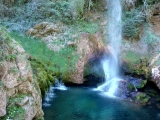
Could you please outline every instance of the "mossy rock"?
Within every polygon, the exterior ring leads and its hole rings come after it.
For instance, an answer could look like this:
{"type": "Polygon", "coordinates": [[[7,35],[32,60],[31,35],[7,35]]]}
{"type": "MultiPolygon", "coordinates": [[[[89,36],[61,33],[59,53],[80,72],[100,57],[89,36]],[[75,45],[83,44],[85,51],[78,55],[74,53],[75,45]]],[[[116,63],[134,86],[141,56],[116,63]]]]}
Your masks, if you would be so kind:
{"type": "Polygon", "coordinates": [[[128,89],[132,91],[135,89],[134,85],[131,83],[128,84],[128,89]]]}
{"type": "Polygon", "coordinates": [[[136,88],[140,89],[144,87],[147,83],[147,80],[143,80],[139,86],[136,86],[136,88]]]}
{"type": "Polygon", "coordinates": [[[148,59],[146,58],[141,58],[140,55],[137,59],[136,57],[136,60],[131,60],[135,58],[134,57],[130,57],[132,58],[129,57],[132,55],[128,56],[127,55],[123,57],[122,60],[124,61],[124,65],[123,68],[126,73],[128,73],[136,75],[145,77],[147,79],[149,78],[151,73],[150,72],[148,65],[148,59]]]}
{"type": "Polygon", "coordinates": [[[12,97],[8,100],[8,104],[6,110],[7,110],[7,114],[4,116],[0,118],[0,120],[5,120],[9,119],[16,120],[24,120],[26,116],[24,115],[26,115],[25,110],[22,108],[23,107],[15,103],[20,102],[21,102],[21,100],[26,96],[22,94],[17,94],[16,96],[12,97]]]}
{"type": "Polygon", "coordinates": [[[67,81],[71,78],[70,77],[69,73],[64,73],[60,76],[62,77],[62,82],[66,83],[70,81],[67,81]]]}
{"type": "Polygon", "coordinates": [[[54,81],[55,81],[53,76],[54,72],[50,70],[48,70],[42,62],[35,59],[31,59],[33,60],[30,60],[32,69],[34,74],[35,74],[36,78],[42,92],[43,92],[47,91],[51,83],[55,84],[54,83],[54,81]]]}
{"type": "Polygon", "coordinates": [[[145,104],[149,102],[150,98],[151,97],[149,97],[144,93],[138,93],[138,95],[136,97],[136,101],[141,104],[145,104]]]}
{"type": "Polygon", "coordinates": [[[50,74],[47,74],[47,76],[50,82],[52,83],[56,82],[55,81],[54,77],[50,74]]]}

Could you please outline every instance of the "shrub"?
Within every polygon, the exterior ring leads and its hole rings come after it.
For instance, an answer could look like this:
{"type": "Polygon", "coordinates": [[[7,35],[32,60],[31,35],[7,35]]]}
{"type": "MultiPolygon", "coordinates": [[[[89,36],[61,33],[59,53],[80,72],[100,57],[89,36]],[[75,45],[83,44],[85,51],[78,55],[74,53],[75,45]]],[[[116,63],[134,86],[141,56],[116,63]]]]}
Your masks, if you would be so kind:
{"type": "Polygon", "coordinates": [[[140,33],[141,27],[143,24],[145,17],[145,16],[141,10],[139,9],[131,9],[133,10],[124,12],[123,17],[123,34],[124,36],[133,38],[138,36],[139,31],[140,33]]]}

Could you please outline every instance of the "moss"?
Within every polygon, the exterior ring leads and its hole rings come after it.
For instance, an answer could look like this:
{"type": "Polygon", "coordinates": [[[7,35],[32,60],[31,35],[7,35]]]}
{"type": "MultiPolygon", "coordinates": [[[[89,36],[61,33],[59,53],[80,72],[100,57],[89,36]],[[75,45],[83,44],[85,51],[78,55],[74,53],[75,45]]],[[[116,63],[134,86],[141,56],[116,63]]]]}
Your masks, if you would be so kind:
{"type": "Polygon", "coordinates": [[[54,72],[50,70],[51,71],[47,71],[47,69],[43,63],[35,59],[31,59],[33,60],[30,59],[32,69],[33,69],[33,73],[35,74],[36,78],[42,92],[44,92],[49,88],[50,84],[50,83],[54,83],[54,79],[52,75],[53,73],[54,75],[54,72]]]}
{"type": "Polygon", "coordinates": [[[145,103],[149,102],[150,97],[149,97],[144,93],[139,93],[136,97],[136,101],[141,104],[147,104],[145,103]]]}
{"type": "Polygon", "coordinates": [[[47,74],[48,80],[52,83],[54,83],[55,79],[54,78],[51,74],[47,74]]]}
{"type": "Polygon", "coordinates": [[[142,88],[146,85],[147,81],[148,80],[143,80],[139,86],[137,86],[135,87],[139,89],[142,88]]]}
{"type": "Polygon", "coordinates": [[[147,80],[150,76],[150,71],[148,65],[148,58],[146,56],[138,54],[139,53],[134,53],[133,51],[129,51],[125,54],[127,55],[122,56],[123,61],[125,61],[125,64],[126,68],[125,68],[127,73],[134,74],[145,77],[147,80]]]}
{"type": "Polygon", "coordinates": [[[133,84],[131,83],[129,83],[128,86],[129,90],[131,90],[131,91],[135,89],[133,84]]]}
{"type": "Polygon", "coordinates": [[[21,102],[21,100],[26,96],[22,94],[18,94],[17,96],[10,98],[6,109],[7,113],[6,115],[2,117],[2,120],[10,119],[15,120],[21,120],[25,119],[25,111],[22,107],[22,106],[17,105],[16,103],[21,102]]]}

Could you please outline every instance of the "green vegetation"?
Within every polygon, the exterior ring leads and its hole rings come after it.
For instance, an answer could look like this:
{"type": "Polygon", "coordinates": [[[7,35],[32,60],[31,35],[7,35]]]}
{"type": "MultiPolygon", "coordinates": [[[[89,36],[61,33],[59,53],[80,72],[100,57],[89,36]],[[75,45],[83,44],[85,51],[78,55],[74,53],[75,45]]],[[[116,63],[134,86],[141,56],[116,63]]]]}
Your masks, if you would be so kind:
{"type": "Polygon", "coordinates": [[[145,104],[150,100],[150,96],[149,98],[145,93],[138,93],[138,95],[136,97],[136,101],[141,104],[145,104]]]}
{"type": "Polygon", "coordinates": [[[72,26],[73,30],[73,31],[80,32],[85,32],[93,34],[97,32],[99,29],[98,21],[96,22],[88,22],[83,20],[80,20],[76,21],[76,23],[72,26]]]}
{"type": "Polygon", "coordinates": [[[128,86],[129,90],[133,91],[134,89],[135,91],[135,88],[133,84],[131,83],[129,83],[128,86]]]}
{"type": "Polygon", "coordinates": [[[78,58],[78,55],[74,52],[76,51],[76,47],[70,46],[66,46],[66,47],[61,49],[57,52],[55,52],[51,50],[47,47],[45,43],[40,40],[36,39],[33,39],[26,36],[19,36],[19,35],[15,33],[11,33],[11,37],[12,37],[22,45],[26,52],[30,54],[29,60],[30,60],[33,71],[33,72],[36,76],[40,87],[42,91],[46,91],[50,84],[50,83],[54,83],[54,79],[53,76],[57,76],[58,78],[61,74],[64,81],[65,80],[68,78],[68,74],[73,71],[74,71],[75,66],[74,65],[78,58]]]}
{"type": "Polygon", "coordinates": [[[11,119],[16,120],[21,120],[25,119],[25,111],[22,107],[17,104],[18,103],[22,102],[20,101],[23,100],[25,96],[22,94],[18,94],[18,95],[14,97],[9,99],[9,104],[7,106],[7,111],[6,109],[7,113],[4,117],[0,118],[3,120],[11,119]]]}
{"type": "Polygon", "coordinates": [[[135,38],[138,37],[139,33],[142,29],[142,26],[144,22],[145,16],[141,9],[140,8],[138,9],[133,9],[130,11],[125,11],[123,15],[123,33],[125,37],[135,38]]]}
{"type": "Polygon", "coordinates": [[[141,56],[142,58],[141,54],[133,51],[127,51],[124,57],[125,59],[126,60],[133,64],[138,64],[140,61],[141,56]]]}
{"type": "Polygon", "coordinates": [[[8,0],[6,1],[1,1],[0,4],[0,24],[4,25],[8,29],[12,31],[15,31],[20,33],[24,32],[32,26],[43,21],[54,22],[60,21],[67,24],[74,24],[78,19],[82,19],[85,20],[88,15],[85,16],[86,12],[91,11],[89,10],[94,9],[96,8],[96,4],[93,3],[97,1],[93,1],[77,0],[44,0],[40,1],[28,0],[27,1],[23,0],[24,1],[20,0],[12,1],[8,0]]]}
{"type": "Polygon", "coordinates": [[[145,25],[144,28],[145,29],[144,32],[144,36],[143,41],[147,44],[148,44],[149,49],[150,47],[149,51],[151,51],[151,49],[155,49],[152,47],[154,47],[159,40],[159,39],[153,32],[150,26],[149,25],[145,25]]]}
{"type": "Polygon", "coordinates": [[[148,80],[143,80],[139,86],[137,86],[135,87],[139,89],[142,88],[146,85],[147,81],[148,80]]]}
{"type": "Polygon", "coordinates": [[[16,59],[16,55],[14,54],[10,54],[6,56],[5,59],[9,61],[12,61],[16,59]]]}
{"type": "Polygon", "coordinates": [[[28,53],[35,59],[40,62],[44,64],[44,66],[48,68],[49,70],[53,70],[53,71],[61,73],[66,72],[67,72],[70,67],[74,68],[74,64],[77,59],[78,56],[73,53],[77,50],[76,49],[75,47],[66,46],[66,47],[61,49],[60,51],[56,52],[53,51],[48,48],[45,43],[40,40],[30,38],[26,36],[19,36],[19,35],[15,33],[11,33],[11,36],[17,41],[21,44],[26,51],[28,53]],[[69,58],[73,57],[72,58],[72,59],[69,58]]]}

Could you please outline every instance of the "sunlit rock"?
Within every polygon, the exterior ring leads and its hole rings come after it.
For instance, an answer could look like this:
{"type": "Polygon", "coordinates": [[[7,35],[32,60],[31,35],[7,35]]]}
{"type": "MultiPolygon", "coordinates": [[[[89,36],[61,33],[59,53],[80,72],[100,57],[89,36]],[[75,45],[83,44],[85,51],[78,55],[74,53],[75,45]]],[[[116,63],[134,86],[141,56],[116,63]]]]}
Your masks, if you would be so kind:
{"type": "Polygon", "coordinates": [[[153,68],[152,69],[152,81],[156,84],[159,89],[160,89],[160,65],[158,66],[157,66],[153,68]]]}

